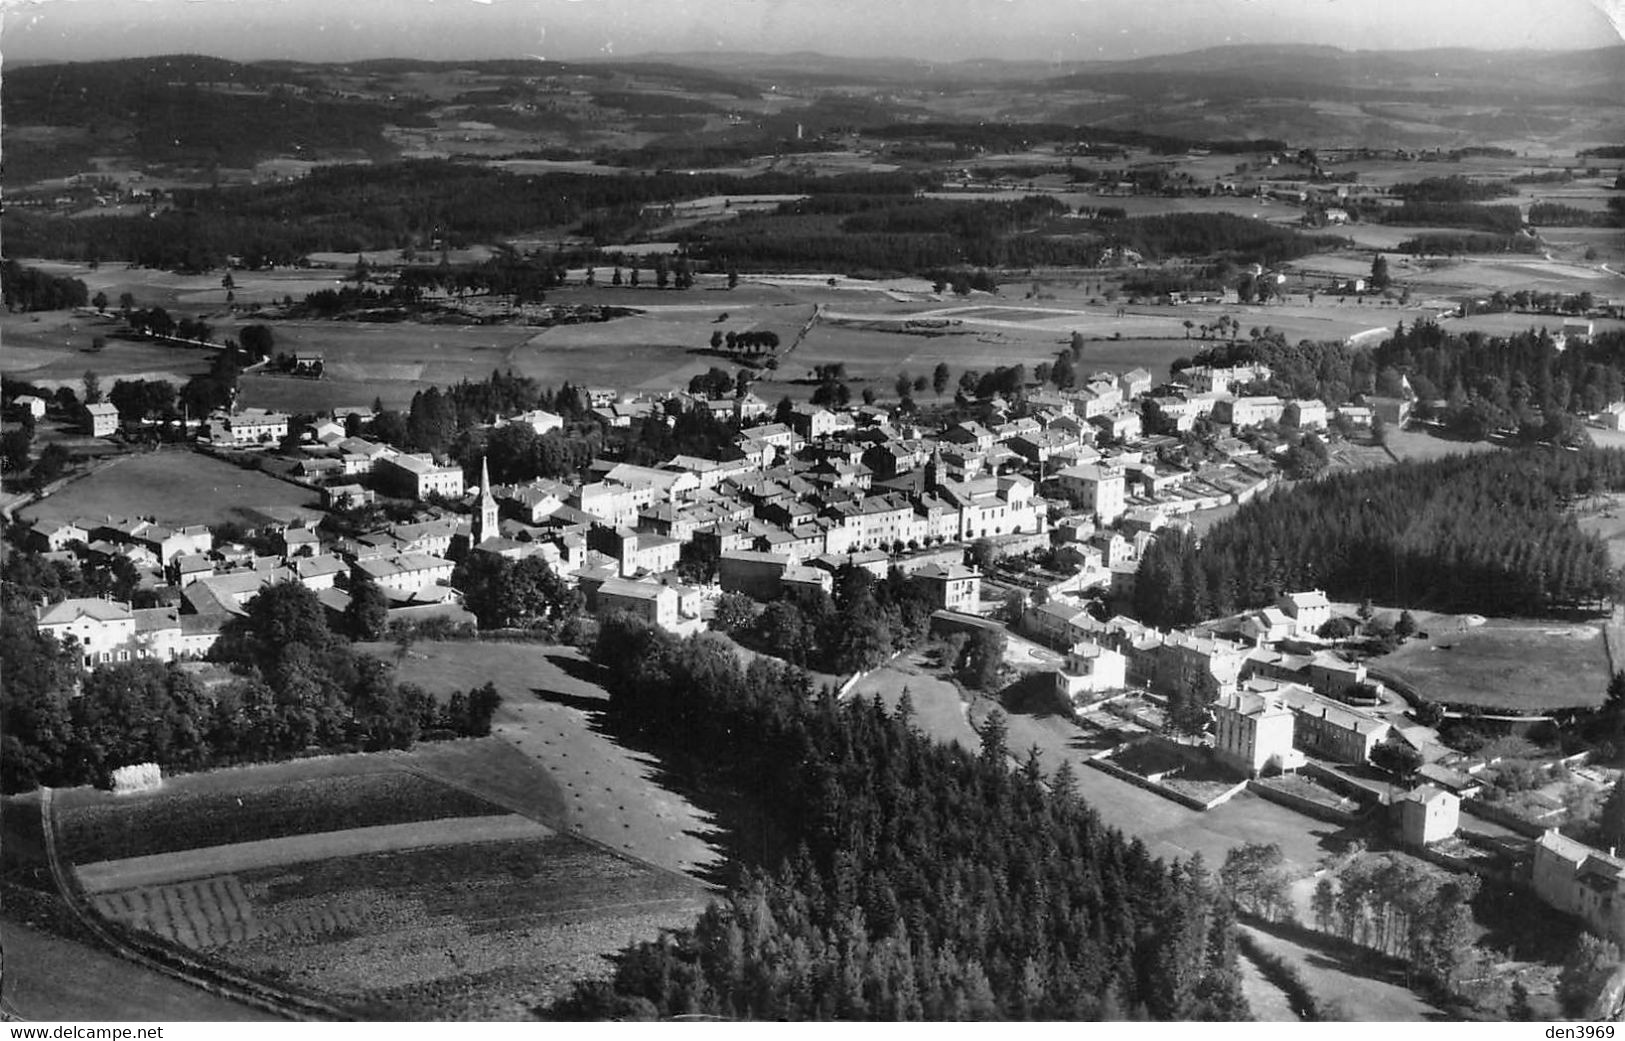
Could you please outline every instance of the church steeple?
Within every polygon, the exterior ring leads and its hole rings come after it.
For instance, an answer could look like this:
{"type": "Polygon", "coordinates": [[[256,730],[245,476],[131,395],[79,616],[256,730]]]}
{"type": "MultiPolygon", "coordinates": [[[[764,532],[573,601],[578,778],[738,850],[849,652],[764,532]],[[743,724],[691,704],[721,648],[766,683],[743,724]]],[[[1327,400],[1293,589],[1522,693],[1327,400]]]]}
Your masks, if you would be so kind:
{"type": "Polygon", "coordinates": [[[498,507],[491,489],[487,461],[482,457],[482,463],[479,498],[477,506],[478,512],[473,533],[473,541],[476,545],[499,534],[498,507]]]}
{"type": "Polygon", "coordinates": [[[940,443],[934,446],[932,455],[925,468],[923,492],[927,494],[934,493],[942,483],[943,475],[943,466],[940,443]]]}

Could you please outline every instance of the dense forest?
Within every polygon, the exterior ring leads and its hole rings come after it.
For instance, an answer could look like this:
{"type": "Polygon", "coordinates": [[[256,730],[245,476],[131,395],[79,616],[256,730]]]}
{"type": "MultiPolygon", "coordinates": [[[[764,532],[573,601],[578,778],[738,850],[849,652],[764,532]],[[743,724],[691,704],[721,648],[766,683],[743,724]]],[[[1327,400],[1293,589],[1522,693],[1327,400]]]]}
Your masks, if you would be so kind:
{"type": "Polygon", "coordinates": [[[1460,228],[1505,235],[1515,234],[1523,227],[1523,219],[1518,207],[1509,205],[1483,205],[1468,203],[1417,201],[1408,201],[1400,206],[1381,209],[1374,215],[1384,224],[1426,227],[1460,228]]]}
{"type": "Polygon", "coordinates": [[[1590,449],[1577,451],[1531,448],[1400,464],[1375,470],[1339,474],[1252,501],[1198,542],[1189,536],[1158,539],[1141,559],[1134,597],[1136,616],[1156,626],[1177,626],[1266,605],[1284,591],[1318,588],[1341,600],[1373,599],[1396,606],[1497,615],[1542,616],[1565,610],[1597,611],[1618,593],[1618,580],[1601,539],[1581,531],[1568,507],[1583,496],[1625,488],[1625,452],[1590,449]]]}
{"type": "Polygon", "coordinates": [[[755,176],[656,174],[635,177],[568,173],[521,175],[443,160],[320,167],[298,181],[254,186],[175,190],[173,208],[154,217],[42,217],[8,209],[3,219],[8,251],[22,255],[81,260],[117,257],[152,267],[199,271],[221,266],[228,255],[240,256],[244,266],[293,265],[313,251],[345,252],[440,245],[456,248],[547,228],[576,227],[602,240],[637,223],[643,206],[716,194],[912,193],[922,182],[911,174],[855,174],[826,178],[780,174],[755,176]]]}
{"type": "Polygon", "coordinates": [[[1238,263],[1274,264],[1344,245],[1344,239],[1305,235],[1261,221],[1227,214],[1184,213],[1121,219],[1101,215],[1060,228],[1061,203],[1045,198],[1002,203],[915,199],[878,200],[830,195],[814,201],[783,205],[776,214],[752,214],[736,220],[706,225],[678,236],[690,252],[717,265],[763,269],[826,269],[879,274],[918,273],[964,265],[988,267],[1096,266],[1115,248],[1132,249],[1148,259],[1191,257],[1223,259],[1238,263]]]}
{"type": "Polygon", "coordinates": [[[1046,784],[1034,756],[1012,772],[1000,715],[984,725],[980,755],[933,741],[914,728],[906,702],[895,714],[862,699],[840,704],[829,689],[815,694],[803,672],[763,657],[744,667],[731,646],[708,634],[682,641],[625,616],[606,618],[593,658],[604,668],[614,725],[655,736],[673,747],[702,750],[706,781],[751,791],[783,850],[752,866],[695,924],[622,952],[612,981],[587,983],[549,1011],[560,1018],[645,1018],[693,1015],[765,1020],[1156,1019],[1240,1020],[1249,1015],[1237,970],[1232,912],[1198,859],[1169,866],[1101,822],[1077,797],[1066,765],[1046,784]]]}
{"type": "Polygon", "coordinates": [[[1430,177],[1414,182],[1401,182],[1392,186],[1390,194],[1412,203],[1466,203],[1481,202],[1518,195],[1517,189],[1507,182],[1495,181],[1476,181],[1459,174],[1442,177],[1430,177]]]}
{"type": "MultiPolygon", "coordinates": [[[[314,747],[333,752],[409,747],[421,737],[484,736],[501,698],[489,684],[439,704],[421,688],[396,682],[388,662],[354,651],[345,631],[331,629],[323,606],[307,588],[291,582],[270,586],[249,602],[246,615],[227,622],[211,658],[231,666],[237,678],[206,692],[195,676],[172,663],[139,660],[106,665],[80,678],[78,651],[36,630],[34,604],[87,593],[87,580],[64,563],[44,561],[36,554],[13,549],[6,559],[0,617],[0,655],[6,663],[6,682],[0,690],[0,791],[17,792],[39,785],[108,784],[112,769],[135,763],[156,762],[168,770],[194,770],[241,762],[286,758],[314,747]]],[[[387,603],[378,587],[364,583],[354,589],[343,629],[353,636],[375,639],[382,634],[387,603]]]]}
{"type": "Polygon", "coordinates": [[[1536,253],[1540,248],[1540,240],[1535,236],[1518,233],[1504,235],[1466,232],[1425,232],[1401,241],[1396,248],[1399,252],[1424,256],[1434,255],[1445,256],[1504,253],[1536,253]]]}

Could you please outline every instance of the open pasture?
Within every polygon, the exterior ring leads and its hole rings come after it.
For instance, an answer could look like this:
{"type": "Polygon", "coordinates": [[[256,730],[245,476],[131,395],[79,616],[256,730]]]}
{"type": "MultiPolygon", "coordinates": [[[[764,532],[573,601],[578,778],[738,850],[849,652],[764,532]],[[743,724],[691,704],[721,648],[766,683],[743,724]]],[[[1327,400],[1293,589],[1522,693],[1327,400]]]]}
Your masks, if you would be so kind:
{"type": "MultiPolygon", "coordinates": [[[[705,353],[712,331],[773,330],[787,347],[812,311],[811,305],[746,302],[732,299],[673,296],[670,303],[612,321],[537,328],[518,325],[463,325],[408,323],[288,322],[275,324],[276,350],[322,353],[325,375],[316,381],[256,372],[242,377],[243,401],[258,406],[303,411],[381,399],[385,407],[405,408],[418,390],[485,378],[498,369],[532,377],[548,388],[567,383],[656,391],[685,387],[691,377],[726,361],[705,353]],[[724,311],[731,317],[723,323],[715,321],[724,311]]],[[[629,298],[615,301],[636,307],[629,298]]]]}
{"type": "Polygon", "coordinates": [[[1427,623],[1428,639],[1413,639],[1393,653],[1373,661],[1374,667],[1411,685],[1425,697],[1450,705],[1473,705],[1488,711],[1506,709],[1533,712],[1595,707],[1603,702],[1610,668],[1600,625],[1491,619],[1478,627],[1439,618],[1427,623]]]}
{"type": "MultiPolygon", "coordinates": [[[[1506,336],[1527,331],[1544,329],[1556,336],[1562,329],[1565,316],[1533,313],[1502,312],[1474,314],[1463,318],[1451,318],[1444,325],[1449,332],[1459,334],[1471,331],[1478,331],[1491,336],[1506,336]]],[[[1595,333],[1613,332],[1625,329],[1625,320],[1613,319],[1591,319],[1595,333]]]]}
{"type": "MultiPolygon", "coordinates": [[[[504,699],[493,720],[493,736],[508,744],[556,782],[565,808],[556,819],[564,832],[577,833],[644,860],[679,871],[690,872],[719,863],[716,822],[680,793],[664,787],[660,764],[649,755],[624,747],[602,729],[599,715],[608,709],[609,695],[591,680],[592,668],[575,649],[526,643],[448,641],[416,643],[397,668],[398,677],[439,695],[492,681],[504,699]]],[[[393,649],[385,643],[361,646],[383,655],[393,649]]],[[[497,792],[481,787],[496,802],[497,792]]]]}
{"type": "Polygon", "coordinates": [[[1560,260],[1549,260],[1538,254],[1497,254],[1468,257],[1411,259],[1401,257],[1390,261],[1395,284],[1410,287],[1413,292],[1464,293],[1486,296],[1498,289],[1513,292],[1524,290],[1570,294],[1588,290],[1599,296],[1608,296],[1625,287],[1625,278],[1585,262],[1578,263],[1560,260]]]}
{"type": "Polygon", "coordinates": [[[103,949],[22,925],[15,918],[0,920],[0,941],[8,957],[3,989],[7,1006],[26,1019],[41,1021],[80,1022],[128,1021],[209,1022],[236,1021],[286,1023],[274,1014],[217,996],[191,984],[121,958],[103,949]]]}
{"type": "Polygon", "coordinates": [[[112,337],[118,323],[114,317],[90,318],[63,311],[0,315],[0,373],[50,388],[69,386],[78,393],[86,370],[96,371],[105,393],[119,378],[167,380],[180,384],[192,375],[208,371],[213,353],[112,337]],[[100,336],[105,342],[102,351],[92,350],[94,340],[100,336]]]}
{"type": "MultiPolygon", "coordinates": [[[[76,278],[84,282],[92,298],[99,290],[108,296],[110,309],[117,307],[121,294],[130,292],[138,308],[162,307],[176,315],[201,316],[211,319],[229,314],[226,288],[222,284],[224,270],[192,275],[107,262],[92,269],[88,264],[49,260],[21,259],[19,263],[58,277],[76,278]]],[[[278,303],[290,295],[297,300],[317,290],[336,288],[343,271],[289,268],[263,271],[232,270],[234,303],[240,308],[278,303]]],[[[354,264],[355,254],[348,254],[341,263],[346,270],[354,264]]]]}
{"type": "Polygon", "coordinates": [[[144,516],[169,524],[209,524],[239,520],[259,507],[316,506],[319,498],[308,490],[200,453],[166,450],[125,455],[20,512],[24,520],[144,516]]]}
{"type": "Polygon", "coordinates": [[[1442,436],[1425,427],[1412,426],[1402,430],[1389,428],[1385,436],[1385,445],[1398,459],[1406,461],[1435,459],[1450,455],[1469,454],[1498,450],[1499,446],[1492,442],[1482,441],[1468,441],[1442,436]]]}

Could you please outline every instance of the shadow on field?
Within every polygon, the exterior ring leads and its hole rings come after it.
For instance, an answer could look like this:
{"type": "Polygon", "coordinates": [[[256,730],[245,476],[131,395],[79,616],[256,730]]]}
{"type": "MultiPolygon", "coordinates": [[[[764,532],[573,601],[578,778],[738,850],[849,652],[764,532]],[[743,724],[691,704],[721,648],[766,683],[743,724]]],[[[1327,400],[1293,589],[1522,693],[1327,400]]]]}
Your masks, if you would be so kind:
{"type": "MultiPolygon", "coordinates": [[[[724,857],[717,864],[691,872],[703,882],[720,887],[732,884],[740,867],[748,865],[776,865],[790,850],[784,837],[752,793],[767,789],[732,770],[732,776],[719,776],[717,757],[706,750],[693,748],[662,734],[635,730],[618,722],[607,699],[535,689],[534,693],[540,699],[583,712],[589,729],[631,753],[649,769],[649,782],[683,797],[721,826],[688,833],[720,849],[724,857]]],[[[549,661],[574,679],[601,686],[605,677],[603,667],[564,655],[546,655],[549,661]]]]}

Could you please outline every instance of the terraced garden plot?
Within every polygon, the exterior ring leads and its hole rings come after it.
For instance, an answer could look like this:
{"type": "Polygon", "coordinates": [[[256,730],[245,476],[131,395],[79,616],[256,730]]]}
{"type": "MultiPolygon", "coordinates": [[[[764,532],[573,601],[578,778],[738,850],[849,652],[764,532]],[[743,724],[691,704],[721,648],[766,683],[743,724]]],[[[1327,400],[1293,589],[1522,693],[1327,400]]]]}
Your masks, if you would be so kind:
{"type": "Polygon", "coordinates": [[[58,804],[58,840],[67,859],[82,864],[362,827],[489,815],[500,811],[484,800],[397,768],[391,758],[357,755],[175,777],[154,793],[120,797],[83,788],[64,793],[58,804]]]}

